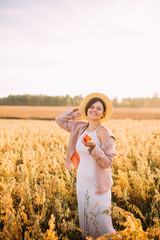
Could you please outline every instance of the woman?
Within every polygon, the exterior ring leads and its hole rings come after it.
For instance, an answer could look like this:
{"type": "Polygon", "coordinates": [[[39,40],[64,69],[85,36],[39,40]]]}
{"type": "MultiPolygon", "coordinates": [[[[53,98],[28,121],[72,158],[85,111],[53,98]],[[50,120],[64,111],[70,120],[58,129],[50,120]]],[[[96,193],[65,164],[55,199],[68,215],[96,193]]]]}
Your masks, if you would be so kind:
{"type": "Polygon", "coordinates": [[[110,213],[111,201],[111,189],[112,185],[111,166],[114,157],[117,153],[115,150],[115,138],[108,129],[101,124],[104,121],[110,118],[112,111],[112,104],[109,98],[103,94],[99,93],[92,93],[85,97],[82,101],[80,109],[76,108],[66,112],[57,117],[56,121],[61,127],[70,132],[70,139],[67,153],[65,166],[69,170],[72,162],[77,168],[77,193],[79,216],[79,222],[83,235],[95,238],[115,231],[113,227],[110,213]],[[88,121],[75,120],[83,116],[88,121]],[[90,136],[92,139],[86,142],[86,134],[90,136]]]}

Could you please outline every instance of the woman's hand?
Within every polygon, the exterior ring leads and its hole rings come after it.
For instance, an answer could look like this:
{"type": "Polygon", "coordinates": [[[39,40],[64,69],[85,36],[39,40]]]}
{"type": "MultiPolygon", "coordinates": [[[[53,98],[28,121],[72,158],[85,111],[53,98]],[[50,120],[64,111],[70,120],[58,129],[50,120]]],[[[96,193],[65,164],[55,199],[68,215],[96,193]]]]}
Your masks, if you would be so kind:
{"type": "Polygon", "coordinates": [[[75,119],[79,118],[80,120],[81,116],[80,109],[78,108],[74,108],[73,111],[73,115],[75,119]]]}
{"type": "Polygon", "coordinates": [[[96,145],[97,144],[93,141],[89,141],[85,142],[83,137],[82,139],[82,143],[83,143],[85,147],[90,147],[88,148],[93,149],[96,145]]]}

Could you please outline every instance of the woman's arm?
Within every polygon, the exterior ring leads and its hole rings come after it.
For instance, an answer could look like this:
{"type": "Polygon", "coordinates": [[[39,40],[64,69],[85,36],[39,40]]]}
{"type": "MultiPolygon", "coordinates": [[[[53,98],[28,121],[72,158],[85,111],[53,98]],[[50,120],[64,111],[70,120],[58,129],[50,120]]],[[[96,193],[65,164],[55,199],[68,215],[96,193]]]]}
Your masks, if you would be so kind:
{"type": "Polygon", "coordinates": [[[74,108],[76,109],[69,110],[65,112],[58,116],[55,120],[57,124],[65,130],[69,132],[71,132],[72,127],[74,123],[74,121],[75,119],[80,117],[81,115],[79,109],[80,108],[74,108]]]}
{"type": "Polygon", "coordinates": [[[91,151],[90,154],[96,161],[101,167],[105,169],[111,167],[114,156],[118,154],[117,153],[115,149],[115,138],[113,136],[109,136],[103,140],[101,147],[100,148],[97,144],[91,151]]]}

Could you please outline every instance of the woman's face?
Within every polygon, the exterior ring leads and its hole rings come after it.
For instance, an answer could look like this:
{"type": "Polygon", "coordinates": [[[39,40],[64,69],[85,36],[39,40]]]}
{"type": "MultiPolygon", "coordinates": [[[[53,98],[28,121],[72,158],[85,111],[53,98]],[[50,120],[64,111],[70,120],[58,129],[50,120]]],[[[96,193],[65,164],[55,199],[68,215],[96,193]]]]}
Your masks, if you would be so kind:
{"type": "Polygon", "coordinates": [[[92,119],[93,120],[100,120],[104,115],[104,111],[103,106],[101,102],[98,101],[96,102],[89,107],[87,112],[88,118],[92,119]]]}

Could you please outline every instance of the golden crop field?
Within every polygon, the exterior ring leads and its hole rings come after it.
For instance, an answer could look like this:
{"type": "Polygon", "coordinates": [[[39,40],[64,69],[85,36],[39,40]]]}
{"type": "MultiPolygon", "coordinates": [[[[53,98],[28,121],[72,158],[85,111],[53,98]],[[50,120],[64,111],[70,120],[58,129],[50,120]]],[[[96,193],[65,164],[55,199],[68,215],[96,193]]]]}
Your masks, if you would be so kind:
{"type": "MultiPolygon", "coordinates": [[[[73,108],[74,107],[64,107],[58,106],[54,107],[50,106],[47,107],[43,106],[0,106],[0,118],[7,118],[14,119],[12,118],[23,119],[46,119],[51,120],[49,119],[54,119],[63,112],[73,108]]],[[[136,119],[160,119],[160,108],[113,108],[113,113],[111,119],[123,119],[127,118],[136,119]]]]}
{"type": "MultiPolygon", "coordinates": [[[[30,239],[41,240],[63,239],[62,240],[72,239],[76,240],[81,239],[81,234],[78,228],[78,217],[76,193],[76,170],[73,166],[70,173],[65,169],[64,164],[69,138],[69,133],[60,128],[54,121],[32,120],[9,120],[1,119],[0,122],[0,226],[0,239],[5,240],[17,240],[21,239],[28,240],[30,239]]],[[[123,240],[144,240],[148,239],[153,240],[160,239],[160,135],[160,120],[154,120],[110,119],[105,125],[113,132],[117,139],[116,144],[116,149],[119,155],[114,158],[112,169],[112,173],[114,184],[112,188],[112,212],[113,224],[115,228],[122,237],[123,240]]],[[[105,237],[100,237],[99,239],[108,239],[105,237]]]]}

